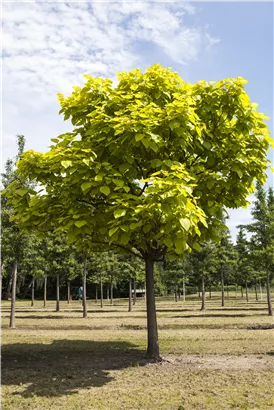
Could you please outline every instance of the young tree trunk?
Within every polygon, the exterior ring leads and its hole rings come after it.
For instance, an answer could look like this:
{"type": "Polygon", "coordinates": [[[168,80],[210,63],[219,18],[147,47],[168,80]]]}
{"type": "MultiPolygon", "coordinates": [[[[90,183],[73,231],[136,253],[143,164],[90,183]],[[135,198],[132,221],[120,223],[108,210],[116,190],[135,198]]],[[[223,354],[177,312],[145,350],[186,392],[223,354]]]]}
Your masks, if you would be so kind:
{"type": "Polygon", "coordinates": [[[200,295],[201,291],[200,293],[200,288],[198,286],[198,294],[199,300],[201,297],[201,293],[200,295]]]}
{"type": "Polygon", "coordinates": [[[229,289],[228,284],[226,288],[227,290],[227,297],[229,297],[229,289]]]}
{"type": "Polygon", "coordinates": [[[60,310],[60,289],[59,278],[59,274],[57,274],[56,287],[56,312],[59,312],[60,310]]]}
{"type": "Polygon", "coordinates": [[[261,302],[263,299],[263,295],[262,291],[261,280],[259,280],[259,283],[260,297],[261,302]]]}
{"type": "Polygon", "coordinates": [[[147,340],[148,342],[146,356],[151,359],[157,361],[161,360],[159,351],[157,322],[156,313],[155,295],[154,286],[154,261],[148,257],[145,261],[146,267],[146,294],[147,316],[147,340]]]}
{"type": "Polygon", "coordinates": [[[101,308],[103,308],[103,287],[102,274],[100,277],[100,282],[101,296],[101,308]]]}
{"type": "Polygon", "coordinates": [[[186,292],[185,283],[185,279],[183,276],[183,300],[185,303],[186,299],[186,292]]]}
{"type": "Polygon", "coordinates": [[[71,298],[70,293],[70,280],[68,280],[67,285],[67,302],[69,305],[70,301],[70,296],[71,298]]]}
{"type": "Polygon", "coordinates": [[[10,321],[9,327],[11,328],[15,328],[15,314],[16,296],[16,287],[17,275],[17,271],[18,267],[17,260],[15,260],[13,269],[12,274],[12,285],[11,302],[10,321]]]}
{"type": "Polygon", "coordinates": [[[202,274],[202,300],[201,309],[199,310],[204,311],[205,309],[205,287],[204,272],[202,274]]]}
{"type": "Polygon", "coordinates": [[[44,281],[44,308],[46,307],[47,297],[47,277],[45,274],[44,281]]]}
{"type": "Polygon", "coordinates": [[[209,286],[209,298],[211,299],[212,296],[211,291],[211,283],[209,286]]]}
{"type": "Polygon", "coordinates": [[[258,301],[258,297],[257,286],[257,281],[255,281],[255,293],[256,301],[258,301]]]}
{"type": "Polygon", "coordinates": [[[245,286],[246,290],[246,301],[249,302],[248,290],[247,281],[246,282],[245,286]]]}
{"type": "Polygon", "coordinates": [[[84,260],[83,273],[82,279],[83,295],[82,299],[83,301],[83,318],[87,318],[87,310],[86,293],[86,256],[84,260]]]}
{"type": "Polygon", "coordinates": [[[269,274],[267,271],[267,296],[268,310],[268,314],[269,316],[273,316],[273,312],[271,299],[271,295],[270,280],[269,274]]]}
{"type": "Polygon", "coordinates": [[[109,283],[107,283],[107,291],[106,289],[107,295],[107,302],[109,302],[109,283]]]}
{"type": "Polygon", "coordinates": [[[179,301],[181,297],[181,293],[179,287],[178,289],[178,297],[179,301]]]}
{"type": "Polygon", "coordinates": [[[0,280],[0,293],[1,291],[0,296],[0,302],[2,299],[2,282],[3,272],[4,264],[2,261],[1,265],[0,280]]]}
{"type": "Polygon", "coordinates": [[[221,296],[222,300],[221,305],[223,307],[225,306],[225,302],[224,287],[224,277],[223,268],[221,268],[221,296]]]}
{"type": "Polygon", "coordinates": [[[132,282],[130,277],[129,282],[129,304],[128,311],[131,312],[132,310],[132,282]]]}
{"type": "Polygon", "coordinates": [[[110,291],[111,305],[113,305],[113,283],[111,278],[110,291]]]}
{"type": "Polygon", "coordinates": [[[32,308],[34,305],[34,299],[35,285],[35,281],[34,276],[32,280],[31,293],[32,295],[31,304],[32,308]]]}
{"type": "Polygon", "coordinates": [[[98,301],[98,287],[96,283],[95,292],[95,303],[99,302],[98,301]]]}
{"type": "Polygon", "coordinates": [[[134,276],[133,281],[134,294],[133,299],[133,305],[137,304],[136,303],[136,279],[134,276]]]}
{"type": "Polygon", "coordinates": [[[175,302],[178,302],[178,295],[177,286],[175,286],[174,294],[175,298],[175,302]]]}
{"type": "Polygon", "coordinates": [[[241,286],[241,298],[243,298],[243,286],[241,286]]]}
{"type": "Polygon", "coordinates": [[[13,278],[12,280],[12,273],[11,276],[7,286],[7,291],[8,297],[11,295],[12,287],[13,278]]]}
{"type": "Polygon", "coordinates": [[[237,284],[235,284],[235,299],[237,299],[237,284]]]}

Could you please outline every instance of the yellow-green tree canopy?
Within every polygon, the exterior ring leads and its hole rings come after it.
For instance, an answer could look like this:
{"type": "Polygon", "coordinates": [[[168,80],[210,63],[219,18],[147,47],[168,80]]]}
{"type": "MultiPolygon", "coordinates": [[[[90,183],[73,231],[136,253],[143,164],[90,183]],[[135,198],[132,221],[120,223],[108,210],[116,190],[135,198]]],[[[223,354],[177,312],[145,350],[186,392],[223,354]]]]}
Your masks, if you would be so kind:
{"type": "Polygon", "coordinates": [[[87,80],[83,88],[75,87],[70,97],[58,96],[65,120],[70,118],[75,130],[52,139],[53,144],[47,153],[27,151],[18,163],[18,173],[21,179],[11,184],[7,192],[21,226],[31,229],[35,227],[42,230],[52,225],[60,231],[66,231],[71,241],[87,235],[95,246],[121,248],[144,256],[149,251],[155,260],[160,259],[165,253],[182,254],[199,239],[203,240],[216,237],[224,207],[236,208],[247,204],[247,197],[254,189],[253,182],[255,178],[263,184],[268,163],[266,153],[272,141],[264,121],[267,117],[257,111],[257,104],[251,103],[244,89],[245,80],[241,77],[213,82],[200,81],[195,84],[185,83],[177,73],[155,64],[144,73],[136,69],[118,75],[118,84],[114,87],[111,80],[85,76],[87,80]],[[25,178],[36,181],[43,189],[39,193],[24,186],[25,178]]]}

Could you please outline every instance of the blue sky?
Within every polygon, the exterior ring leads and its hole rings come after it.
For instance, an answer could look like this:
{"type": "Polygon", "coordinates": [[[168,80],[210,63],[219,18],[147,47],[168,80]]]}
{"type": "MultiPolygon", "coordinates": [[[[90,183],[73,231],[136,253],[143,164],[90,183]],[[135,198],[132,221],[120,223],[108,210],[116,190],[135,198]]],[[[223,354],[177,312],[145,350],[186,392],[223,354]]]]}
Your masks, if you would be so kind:
{"type": "MultiPolygon", "coordinates": [[[[15,135],[21,133],[27,137],[27,148],[43,151],[47,149],[51,138],[70,129],[70,125],[64,122],[58,114],[59,109],[56,94],[60,92],[70,94],[71,86],[83,84],[82,74],[87,73],[93,75],[114,78],[116,72],[129,70],[136,67],[143,69],[155,63],[170,67],[177,71],[185,81],[194,82],[201,79],[216,80],[226,77],[242,76],[248,80],[247,90],[252,100],[259,103],[259,109],[269,116],[273,117],[273,2],[172,2],[166,3],[162,1],[154,2],[135,1],[131,3],[123,2],[79,2],[75,3],[54,2],[3,3],[3,88],[2,92],[3,110],[3,160],[16,154],[15,135]]],[[[232,210],[229,225],[234,239],[237,225],[250,221],[250,210],[232,210]]],[[[273,187],[273,175],[267,182],[273,187]]],[[[273,131],[273,120],[268,125],[273,131]]],[[[272,152],[268,157],[273,160],[272,152]]]]}

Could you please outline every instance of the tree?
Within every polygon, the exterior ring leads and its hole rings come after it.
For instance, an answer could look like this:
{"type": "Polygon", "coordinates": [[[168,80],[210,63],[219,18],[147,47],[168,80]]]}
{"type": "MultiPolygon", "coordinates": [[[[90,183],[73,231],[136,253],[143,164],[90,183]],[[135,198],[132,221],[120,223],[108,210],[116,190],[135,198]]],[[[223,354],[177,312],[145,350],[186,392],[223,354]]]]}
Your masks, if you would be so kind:
{"type": "MultiPolygon", "coordinates": [[[[1,204],[2,205],[1,216],[1,243],[2,247],[1,264],[1,276],[2,274],[2,266],[6,260],[7,264],[11,265],[11,278],[10,283],[12,288],[11,295],[11,302],[10,323],[8,327],[15,328],[15,314],[16,292],[17,285],[18,265],[19,261],[23,258],[23,254],[26,250],[28,246],[30,237],[25,233],[20,231],[17,220],[14,220],[14,209],[12,201],[7,201],[7,199],[4,195],[1,204]]],[[[2,175],[2,183],[5,190],[9,186],[18,182],[18,174],[15,168],[15,163],[23,154],[25,143],[25,137],[22,135],[17,135],[17,139],[18,153],[14,160],[8,159],[5,165],[5,171],[2,175]]],[[[26,179],[25,182],[26,186],[29,186],[28,182],[26,179]]],[[[1,292],[2,290],[2,283],[1,285],[1,292]]],[[[19,191],[18,190],[20,196],[20,189],[19,191]]]]}
{"type": "Polygon", "coordinates": [[[249,244],[243,226],[239,226],[239,231],[237,235],[235,248],[237,252],[237,275],[240,281],[245,285],[246,293],[246,298],[247,302],[249,301],[248,290],[248,283],[251,282],[254,271],[253,270],[252,261],[250,257],[249,244]]]}
{"type": "Polygon", "coordinates": [[[256,192],[255,194],[256,198],[251,213],[253,218],[253,222],[245,226],[248,231],[252,233],[252,238],[253,256],[258,262],[265,274],[266,279],[268,310],[268,315],[273,316],[273,311],[271,299],[271,293],[270,284],[273,273],[271,269],[274,263],[274,197],[273,190],[270,188],[267,195],[261,183],[259,181],[256,185],[256,192]]]}
{"type": "Polygon", "coordinates": [[[181,255],[191,250],[195,243],[217,238],[221,222],[223,206],[235,208],[247,205],[246,196],[254,190],[252,181],[255,177],[263,183],[268,163],[266,153],[272,140],[263,120],[267,118],[256,110],[256,105],[251,104],[243,86],[246,82],[243,78],[227,79],[212,83],[201,81],[195,84],[185,83],[175,72],[155,64],[143,74],[138,70],[118,74],[118,84],[114,87],[111,80],[85,76],[87,81],[83,88],[75,87],[71,97],[58,96],[65,121],[70,118],[74,127],[73,131],[52,139],[53,144],[47,153],[28,151],[18,165],[18,171],[22,180],[29,178],[40,184],[42,192],[23,188],[20,181],[10,185],[6,194],[14,204],[18,220],[24,229],[44,229],[50,225],[66,232],[72,242],[85,233],[90,239],[90,246],[97,250],[121,250],[144,260],[146,273],[148,346],[147,357],[160,360],[154,289],[154,264],[166,257],[181,255]]]}
{"type": "MultiPolygon", "coordinates": [[[[225,278],[228,280],[232,273],[233,268],[235,267],[236,261],[236,255],[229,230],[227,228],[222,230],[221,240],[219,244],[217,244],[216,255],[216,270],[221,280],[221,289],[222,297],[221,306],[224,307],[225,303],[224,287],[225,285],[225,278]]],[[[236,284],[238,279],[238,275],[236,273],[236,284]]],[[[224,220],[225,222],[225,217],[224,220]]]]}

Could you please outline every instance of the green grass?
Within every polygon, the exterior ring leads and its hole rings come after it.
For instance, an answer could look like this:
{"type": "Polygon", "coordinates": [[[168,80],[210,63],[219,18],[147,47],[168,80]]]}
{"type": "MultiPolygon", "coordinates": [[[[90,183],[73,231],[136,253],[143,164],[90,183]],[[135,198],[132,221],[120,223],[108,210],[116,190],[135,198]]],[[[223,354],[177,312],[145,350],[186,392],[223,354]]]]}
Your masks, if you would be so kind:
{"type": "Polygon", "coordinates": [[[224,309],[220,308],[220,297],[215,293],[212,299],[208,299],[206,312],[200,312],[200,300],[192,295],[186,302],[157,299],[160,351],[166,361],[160,364],[149,363],[144,357],[146,345],[146,321],[144,301],[138,300],[132,312],[127,312],[127,301],[116,300],[112,307],[106,303],[103,309],[93,301],[88,301],[88,318],[83,320],[80,302],[74,301],[70,304],[61,301],[61,312],[55,313],[55,302],[50,301],[44,310],[40,300],[31,309],[29,301],[17,301],[16,329],[8,329],[10,302],[2,302],[2,410],[9,410],[79,410],[97,409],[102,410],[171,410],[210,409],[214,410],[243,409],[273,409],[274,346],[273,319],[267,315],[266,301],[256,302],[253,297],[249,304],[240,298],[229,298],[224,309]]]}

